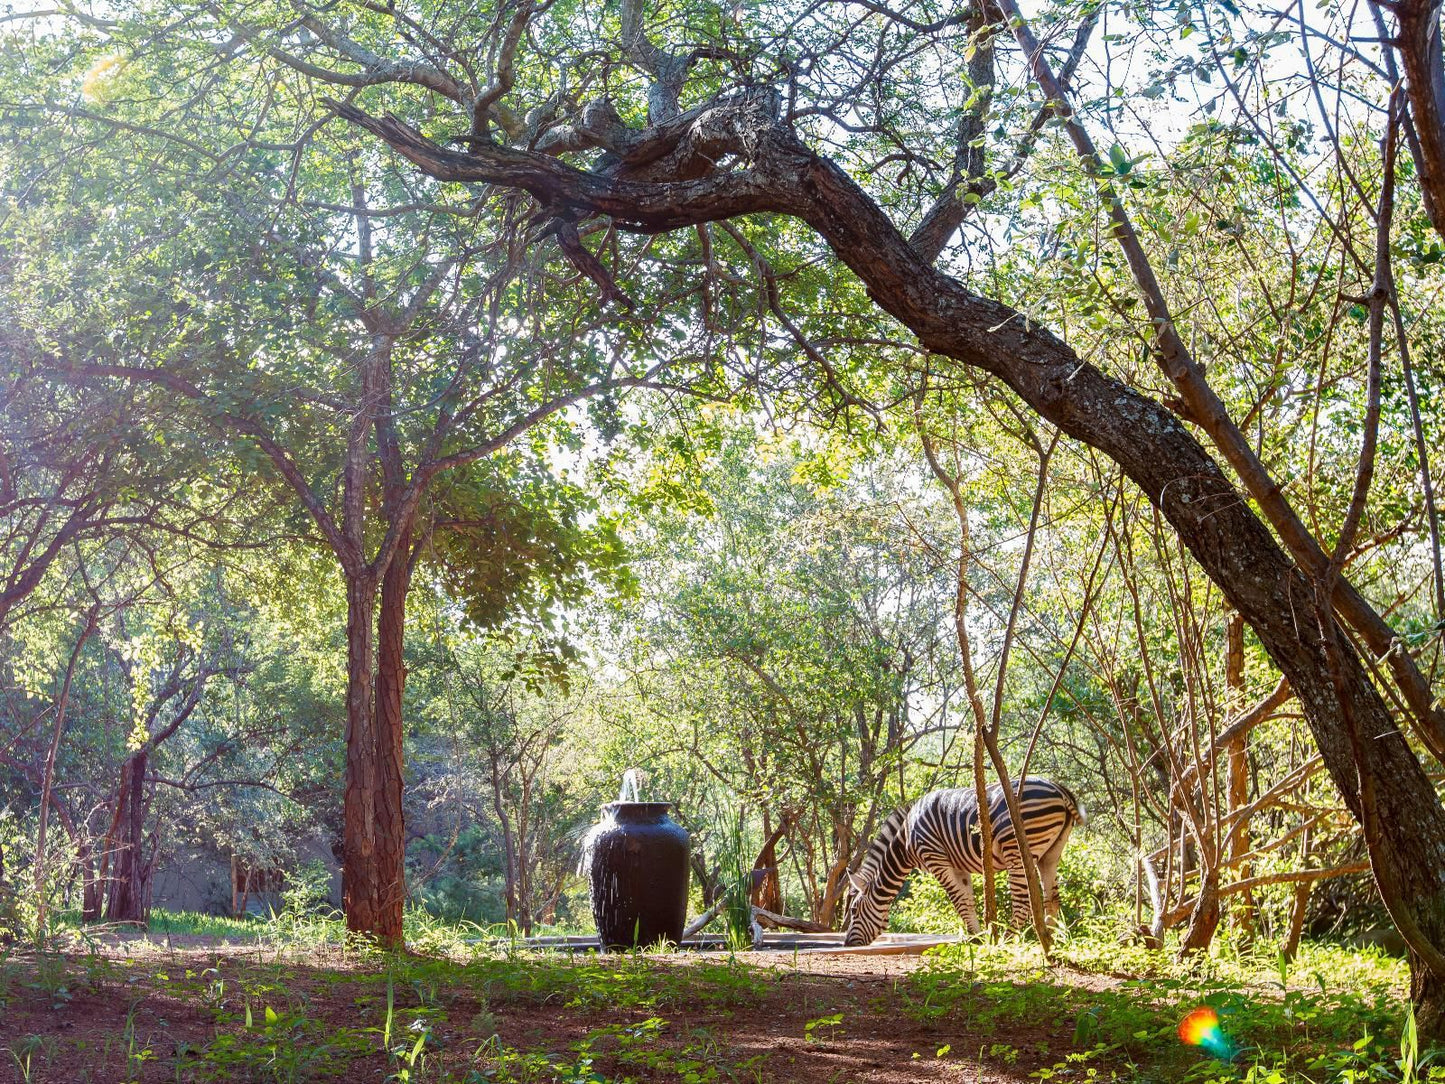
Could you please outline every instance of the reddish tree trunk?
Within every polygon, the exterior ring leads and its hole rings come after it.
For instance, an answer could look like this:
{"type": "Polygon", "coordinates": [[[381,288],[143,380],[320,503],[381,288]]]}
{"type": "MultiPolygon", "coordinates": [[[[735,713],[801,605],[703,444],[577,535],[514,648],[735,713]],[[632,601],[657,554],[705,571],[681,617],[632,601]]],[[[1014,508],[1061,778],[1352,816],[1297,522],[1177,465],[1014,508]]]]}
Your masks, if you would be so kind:
{"type": "Polygon", "coordinates": [[[376,935],[386,943],[400,944],[402,936],[402,919],[406,896],[405,875],[405,834],[403,804],[404,773],[403,744],[403,696],[407,673],[404,661],[405,607],[411,573],[406,560],[410,547],[405,535],[382,583],[378,642],[376,724],[378,793],[375,807],[378,847],[378,892],[382,921],[376,935]]]}
{"type": "Polygon", "coordinates": [[[769,815],[766,809],[763,814],[763,826],[767,837],[755,861],[753,871],[752,904],[779,914],[784,913],[784,908],[778,871],[776,848],[788,826],[788,817],[784,817],[777,829],[770,830],[769,815]]]}
{"type": "Polygon", "coordinates": [[[344,826],[343,898],[348,929],[372,936],[385,945],[398,946],[403,942],[403,914],[405,897],[403,792],[402,703],[406,673],[403,658],[406,596],[410,573],[404,557],[408,547],[403,543],[382,581],[379,614],[375,601],[374,581],[362,575],[348,585],[348,708],[344,826]]]}
{"type": "Polygon", "coordinates": [[[117,825],[119,830],[114,841],[113,872],[110,882],[105,915],[108,920],[145,923],[148,917],[149,869],[142,853],[145,807],[144,791],[149,755],[149,749],[142,749],[128,757],[123,765],[121,783],[118,795],[117,825]]]}
{"type": "Polygon", "coordinates": [[[372,932],[376,927],[380,899],[373,887],[379,883],[375,819],[373,813],[378,789],[373,701],[375,622],[375,582],[364,576],[347,581],[348,611],[347,630],[348,668],[345,783],[343,803],[343,856],[342,879],[343,903],[348,928],[359,933],[372,932]]]}

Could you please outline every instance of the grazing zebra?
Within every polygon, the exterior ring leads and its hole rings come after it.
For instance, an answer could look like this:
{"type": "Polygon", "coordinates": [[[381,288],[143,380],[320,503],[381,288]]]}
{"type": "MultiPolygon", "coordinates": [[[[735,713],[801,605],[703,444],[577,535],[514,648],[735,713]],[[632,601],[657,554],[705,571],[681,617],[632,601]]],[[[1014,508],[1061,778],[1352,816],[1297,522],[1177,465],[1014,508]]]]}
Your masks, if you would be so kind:
{"type": "MultiPolygon", "coordinates": [[[[855,874],[849,874],[854,892],[847,911],[845,946],[870,944],[885,928],[889,909],[910,871],[921,867],[937,877],[970,933],[979,933],[970,875],[984,870],[976,791],[969,788],[932,791],[907,808],[895,810],[886,820],[855,874]]],[[[1019,800],[1030,852],[1037,861],[1047,915],[1056,918],[1059,908],[1056,876],[1062,850],[1074,826],[1086,822],[1086,810],[1068,789],[1044,778],[1030,777],[1022,784],[1019,800]]],[[[992,858],[994,868],[1008,870],[1012,905],[1012,925],[1015,930],[1029,921],[1031,908],[1014,829],[1000,784],[988,787],[989,815],[993,827],[992,858]]]]}

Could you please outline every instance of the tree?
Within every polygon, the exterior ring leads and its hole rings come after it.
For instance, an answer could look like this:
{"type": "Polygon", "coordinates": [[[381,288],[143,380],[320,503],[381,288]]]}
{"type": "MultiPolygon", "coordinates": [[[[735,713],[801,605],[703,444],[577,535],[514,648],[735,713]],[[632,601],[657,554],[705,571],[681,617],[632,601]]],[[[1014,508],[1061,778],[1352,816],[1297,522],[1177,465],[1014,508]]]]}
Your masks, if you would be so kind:
{"type": "MultiPolygon", "coordinates": [[[[821,13],[767,48],[746,35],[735,45],[730,27],[688,23],[682,33],[705,41],[673,52],[648,35],[640,3],[624,3],[616,36],[592,35],[588,46],[646,82],[646,110],[634,96],[628,123],[608,99],[628,92],[611,84],[589,101],[554,105],[555,124],[546,134],[506,129],[512,86],[484,95],[407,70],[400,80],[420,84],[470,129],[467,151],[448,150],[397,118],[378,119],[350,102],[333,103],[336,114],[369,131],[437,180],[503,186],[531,193],[543,213],[565,223],[600,215],[618,232],[664,235],[756,214],[803,222],[860,280],[872,300],[927,351],[997,380],[1064,433],[1105,453],[1147,495],[1254,632],[1301,702],[1327,768],[1363,827],[1381,897],[1410,944],[1416,1013],[1428,1035],[1445,1033],[1445,813],[1397,718],[1343,627],[1389,666],[1407,728],[1437,756],[1445,749],[1445,728],[1424,676],[1395,633],[1340,572],[1369,492],[1379,414],[1366,417],[1363,463],[1331,554],[1303,523],[1211,384],[1183,338],[1151,257],[1123,203],[1132,162],[1125,151],[1101,156],[1026,20],[1006,1],[981,36],[996,48],[1009,31],[1045,96],[1037,115],[1057,121],[1071,141],[1108,233],[1118,245],[1147,321],[1137,337],[1167,382],[1169,394],[1110,375],[1021,310],[981,294],[934,266],[936,253],[904,236],[882,200],[866,192],[845,168],[850,148],[840,144],[832,157],[816,148],[852,125],[841,110],[855,95],[828,82],[862,41],[903,41],[864,65],[856,86],[878,94],[864,131],[882,138],[898,132],[905,118],[922,126],[928,149],[947,145],[948,126],[913,113],[897,87],[915,73],[912,46],[971,52],[958,32],[963,14],[929,21],[883,6],[822,48],[800,38],[828,29],[821,13]],[[1239,481],[1232,481],[1195,434],[1211,441],[1239,481]],[[592,149],[606,152],[593,162],[561,160],[592,149]]],[[[1392,110],[1386,127],[1379,199],[1360,202],[1379,227],[1372,289],[1371,388],[1376,390],[1388,288],[1389,227],[1400,110],[1392,110]]],[[[395,63],[345,46],[329,28],[317,48],[346,58],[352,82],[397,82],[395,63]]],[[[513,14],[513,25],[540,21],[540,10],[524,6],[513,14]]],[[[904,165],[927,168],[923,148],[902,155],[904,165]]],[[[573,252],[590,274],[597,274],[595,256],[573,252]]]]}
{"type": "MultiPolygon", "coordinates": [[[[685,499],[651,506],[631,542],[646,594],[627,606],[621,621],[631,632],[624,648],[630,686],[643,704],[637,724],[670,736],[679,771],[701,777],[741,806],[723,816],[753,816],[764,840],[783,841],[813,922],[832,927],[839,916],[847,879],[889,811],[914,797],[921,777],[904,771],[910,759],[937,755],[946,743],[957,674],[934,619],[943,593],[931,559],[920,552],[901,506],[912,480],[905,467],[887,458],[869,467],[831,462],[828,444],[810,450],[741,426],[726,429],[693,472],[685,499]]],[[[658,468],[659,457],[639,462],[642,474],[675,476],[658,468]]]]}
{"type": "Polygon", "coordinates": [[[591,315],[558,319],[545,299],[574,285],[533,277],[512,236],[520,203],[503,192],[459,219],[416,198],[409,176],[368,177],[355,138],[315,139],[314,104],[295,92],[294,72],[280,60],[259,85],[243,70],[215,64],[214,43],[163,35],[141,52],[153,29],[143,13],[130,20],[82,20],[77,43],[33,27],[35,50],[8,57],[11,85],[29,84],[32,97],[9,121],[22,129],[37,116],[64,116],[68,138],[6,150],[16,211],[5,223],[26,335],[30,383],[143,400],[153,411],[148,435],[175,454],[222,448],[236,468],[218,480],[244,493],[259,481],[293,501],[289,530],[327,548],[341,573],[347,600],[347,690],[344,895],[349,925],[389,943],[399,943],[405,894],[402,748],[406,603],[417,566],[441,550],[450,576],[474,557],[475,610],[494,616],[544,579],[585,581],[585,568],[616,562],[600,533],[576,527],[582,504],[562,499],[519,516],[520,488],[540,490],[548,441],[572,442],[578,403],[656,381],[669,362],[632,369],[591,315]],[[66,79],[73,45],[94,55],[82,89],[83,107],[58,111],[45,95],[66,79]],[[209,67],[185,102],[170,101],[176,64],[209,67]],[[153,160],[138,176],[123,159],[93,150],[112,141],[153,160]],[[213,204],[207,172],[220,167],[230,175],[228,200],[213,204]],[[490,543],[485,549],[444,548],[447,531],[490,543]],[[170,105],[193,117],[190,135],[174,138],[170,105]],[[254,98],[255,112],[234,111],[235,95],[254,98]],[[65,307],[42,304],[47,292],[66,299],[65,307]],[[59,63],[30,68],[43,55],[59,63]]]}

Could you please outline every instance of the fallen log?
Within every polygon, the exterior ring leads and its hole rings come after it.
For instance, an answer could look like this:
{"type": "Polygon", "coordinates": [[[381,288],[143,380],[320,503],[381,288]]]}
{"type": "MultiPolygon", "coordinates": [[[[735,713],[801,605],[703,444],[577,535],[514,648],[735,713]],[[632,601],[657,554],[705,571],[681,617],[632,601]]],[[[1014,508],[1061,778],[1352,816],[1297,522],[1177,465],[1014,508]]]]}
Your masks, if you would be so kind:
{"type": "Polygon", "coordinates": [[[762,920],[776,927],[786,928],[808,933],[828,933],[833,932],[828,926],[808,920],[778,914],[757,906],[753,906],[752,911],[755,919],[762,920]]]}
{"type": "Polygon", "coordinates": [[[847,947],[820,947],[795,950],[798,955],[824,954],[873,955],[920,955],[928,949],[944,945],[959,943],[960,938],[956,936],[949,937],[921,938],[917,940],[879,941],[868,945],[847,947]]]}
{"type": "Polygon", "coordinates": [[[720,914],[726,900],[721,898],[684,929],[681,940],[685,940],[691,937],[703,929],[709,924],[720,914]]]}

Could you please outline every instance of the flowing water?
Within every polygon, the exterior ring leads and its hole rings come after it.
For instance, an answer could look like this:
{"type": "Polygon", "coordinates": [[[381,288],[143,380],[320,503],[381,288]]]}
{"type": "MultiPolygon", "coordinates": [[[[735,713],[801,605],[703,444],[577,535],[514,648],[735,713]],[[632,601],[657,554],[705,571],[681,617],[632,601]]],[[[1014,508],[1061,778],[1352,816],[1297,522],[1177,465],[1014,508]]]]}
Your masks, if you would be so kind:
{"type": "Polygon", "coordinates": [[[640,785],[645,779],[645,774],[640,769],[633,767],[625,770],[622,777],[622,781],[619,793],[618,801],[640,802],[640,785]]]}
{"type": "MultiPolygon", "coordinates": [[[[603,819],[589,829],[581,841],[579,860],[577,869],[578,875],[589,876],[591,868],[596,838],[604,831],[612,827],[612,818],[604,814],[603,819]]],[[[624,771],[618,797],[619,802],[640,802],[640,787],[646,776],[641,769],[631,767],[624,771]]]]}

